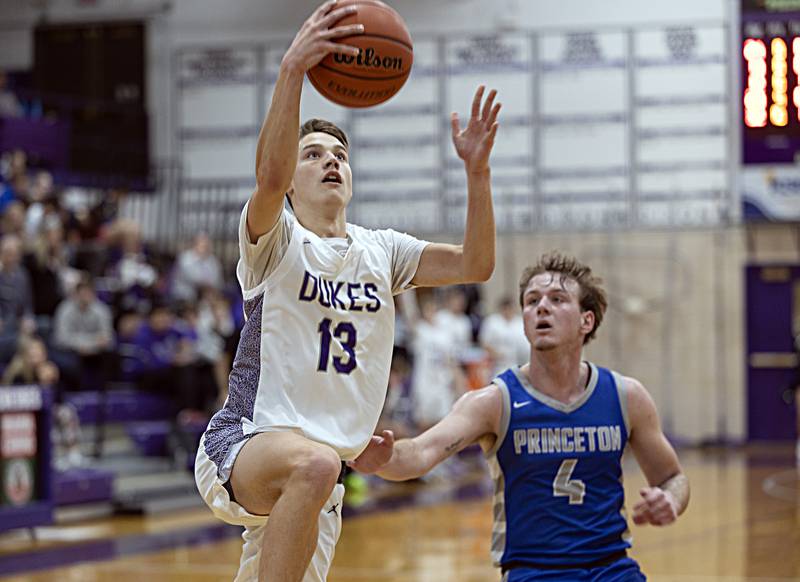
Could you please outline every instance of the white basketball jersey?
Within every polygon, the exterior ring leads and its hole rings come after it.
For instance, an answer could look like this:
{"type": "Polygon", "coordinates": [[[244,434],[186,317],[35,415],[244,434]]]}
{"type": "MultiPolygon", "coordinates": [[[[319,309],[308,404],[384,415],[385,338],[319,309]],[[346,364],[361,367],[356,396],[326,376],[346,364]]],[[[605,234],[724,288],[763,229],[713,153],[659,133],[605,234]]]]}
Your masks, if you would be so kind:
{"type": "MultiPolygon", "coordinates": [[[[241,394],[239,402],[252,402],[252,413],[239,416],[243,435],[268,430],[293,430],[335,449],[343,460],[353,460],[366,446],[376,425],[385,400],[393,345],[395,313],[393,295],[407,288],[416,271],[420,255],[426,243],[404,234],[389,230],[374,231],[347,224],[349,246],[344,257],[324,240],[302,226],[287,212],[281,219],[284,229],[292,231],[283,256],[260,284],[248,289],[245,280],[246,265],[240,264],[237,269],[246,305],[260,302],[260,308],[249,308],[249,318],[260,318],[257,341],[260,364],[258,374],[236,374],[236,364],[231,379],[231,398],[236,391],[255,392],[255,399],[241,394]],[[258,386],[246,386],[248,378],[258,386]]],[[[246,206],[240,227],[240,236],[246,236],[246,206]]],[[[246,343],[247,323],[241,341],[246,343]]],[[[247,321],[251,328],[259,322],[247,321]]]]}

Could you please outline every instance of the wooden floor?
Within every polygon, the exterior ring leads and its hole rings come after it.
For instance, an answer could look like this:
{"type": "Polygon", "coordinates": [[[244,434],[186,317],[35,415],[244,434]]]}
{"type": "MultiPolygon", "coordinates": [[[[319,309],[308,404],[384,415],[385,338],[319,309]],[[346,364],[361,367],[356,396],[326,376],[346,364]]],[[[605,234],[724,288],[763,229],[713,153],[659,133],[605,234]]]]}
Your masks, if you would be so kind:
{"type": "MultiPolygon", "coordinates": [[[[682,451],[681,457],[692,484],[692,498],[688,512],[674,525],[666,528],[634,527],[634,555],[651,581],[776,581],[800,580],[800,487],[791,447],[775,446],[733,451],[682,451]]],[[[346,519],[329,582],[480,582],[499,580],[499,573],[489,564],[488,549],[491,525],[490,501],[485,497],[464,501],[447,501],[456,487],[477,480],[473,475],[424,485],[384,486],[371,489],[371,498],[415,497],[415,505],[393,511],[375,511],[346,519]]],[[[241,547],[236,537],[217,542],[139,554],[3,578],[15,582],[66,581],[163,582],[232,580],[241,547]]],[[[0,560],[36,550],[58,547],[77,548],[87,540],[182,531],[215,523],[207,512],[199,510],[158,518],[114,518],[67,526],[41,528],[36,543],[19,533],[0,536],[0,560]]],[[[626,464],[627,506],[631,506],[644,482],[633,464],[626,464]]]]}

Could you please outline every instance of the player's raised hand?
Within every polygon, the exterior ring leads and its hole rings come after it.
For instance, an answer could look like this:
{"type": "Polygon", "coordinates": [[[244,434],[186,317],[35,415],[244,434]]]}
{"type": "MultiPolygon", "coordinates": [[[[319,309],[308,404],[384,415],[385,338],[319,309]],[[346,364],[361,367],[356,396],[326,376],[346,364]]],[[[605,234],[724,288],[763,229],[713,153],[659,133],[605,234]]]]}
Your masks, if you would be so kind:
{"type": "Polygon", "coordinates": [[[381,469],[392,457],[394,446],[394,436],[392,430],[384,430],[380,436],[373,435],[369,443],[365,449],[354,461],[348,462],[348,466],[362,473],[371,474],[381,469]]]}
{"type": "Polygon", "coordinates": [[[497,91],[492,89],[484,102],[483,97],[486,86],[480,85],[477,90],[473,99],[470,117],[465,128],[462,131],[457,113],[451,113],[452,138],[458,156],[462,159],[468,172],[481,172],[489,169],[489,158],[494,142],[498,126],[497,119],[501,107],[501,103],[494,104],[497,91]]]}
{"type": "Polygon", "coordinates": [[[673,522],[677,519],[677,504],[671,493],[658,487],[648,487],[640,489],[640,494],[643,498],[633,508],[633,520],[636,525],[644,525],[649,524],[657,526],[667,525],[673,522]]]}
{"type": "Polygon", "coordinates": [[[357,6],[353,5],[342,8],[337,8],[337,0],[329,0],[316,9],[304,23],[283,58],[283,62],[286,66],[304,73],[317,64],[328,54],[334,52],[355,56],[359,55],[359,49],[346,44],[335,42],[334,39],[363,33],[364,29],[362,24],[354,24],[342,26],[334,26],[338,21],[345,17],[357,12],[357,6]]]}

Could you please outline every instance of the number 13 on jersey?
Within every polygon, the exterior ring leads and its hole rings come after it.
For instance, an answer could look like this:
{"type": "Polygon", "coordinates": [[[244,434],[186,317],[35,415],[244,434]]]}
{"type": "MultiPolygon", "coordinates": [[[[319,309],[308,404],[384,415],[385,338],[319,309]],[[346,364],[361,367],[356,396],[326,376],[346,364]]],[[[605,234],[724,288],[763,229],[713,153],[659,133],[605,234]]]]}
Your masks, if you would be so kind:
{"type": "Polygon", "coordinates": [[[320,352],[317,371],[327,372],[331,358],[335,371],[341,374],[350,374],[357,365],[355,349],[357,340],[356,328],[349,322],[340,322],[332,329],[333,321],[326,317],[319,323],[318,330],[320,337],[320,352]],[[330,349],[332,338],[336,339],[344,352],[345,356],[336,356],[330,357],[330,349]]]}

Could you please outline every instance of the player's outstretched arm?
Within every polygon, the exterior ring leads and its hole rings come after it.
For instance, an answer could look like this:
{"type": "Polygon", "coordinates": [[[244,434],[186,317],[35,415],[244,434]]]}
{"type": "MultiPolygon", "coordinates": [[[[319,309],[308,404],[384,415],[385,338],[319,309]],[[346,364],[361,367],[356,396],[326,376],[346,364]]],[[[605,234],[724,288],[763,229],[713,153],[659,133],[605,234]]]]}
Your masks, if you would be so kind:
{"type": "Polygon", "coordinates": [[[633,521],[637,524],[667,525],[675,521],[687,507],[690,495],[689,482],[680,465],[676,452],[663,434],[657,410],[651,397],[640,382],[632,378],[624,378],[627,385],[629,420],[631,426],[629,442],[639,464],[650,486],[640,490],[641,499],[633,508],[633,521]]]}
{"type": "Polygon", "coordinates": [[[412,283],[417,286],[432,286],[487,281],[493,272],[495,261],[495,225],[492,200],[489,158],[493,147],[498,127],[497,119],[502,104],[494,102],[497,91],[491,90],[484,102],[485,86],[479,86],[473,99],[470,118],[462,130],[456,112],[451,115],[452,138],[458,156],[464,162],[467,180],[467,217],[463,243],[459,245],[434,243],[427,246],[421,256],[418,268],[412,283]]]}
{"type": "Polygon", "coordinates": [[[448,415],[433,427],[415,438],[393,441],[393,436],[388,438],[385,430],[382,436],[374,436],[365,451],[348,465],[364,473],[376,473],[387,480],[398,481],[416,478],[426,473],[443,460],[472,444],[481,441],[482,446],[489,447],[498,430],[502,411],[502,397],[498,386],[491,385],[482,389],[467,393],[456,402],[448,415]]]}
{"type": "Polygon", "coordinates": [[[339,20],[357,11],[356,5],[337,9],[337,0],[330,0],[317,9],[304,23],[282,59],[269,110],[260,132],[256,152],[256,175],[257,185],[248,208],[247,224],[249,237],[254,242],[274,225],[283,207],[284,194],[290,187],[297,162],[298,148],[300,100],[302,87],[306,71],[317,64],[328,54],[335,51],[354,56],[358,54],[358,48],[335,42],[336,38],[363,33],[363,25],[334,26],[339,20]]]}

